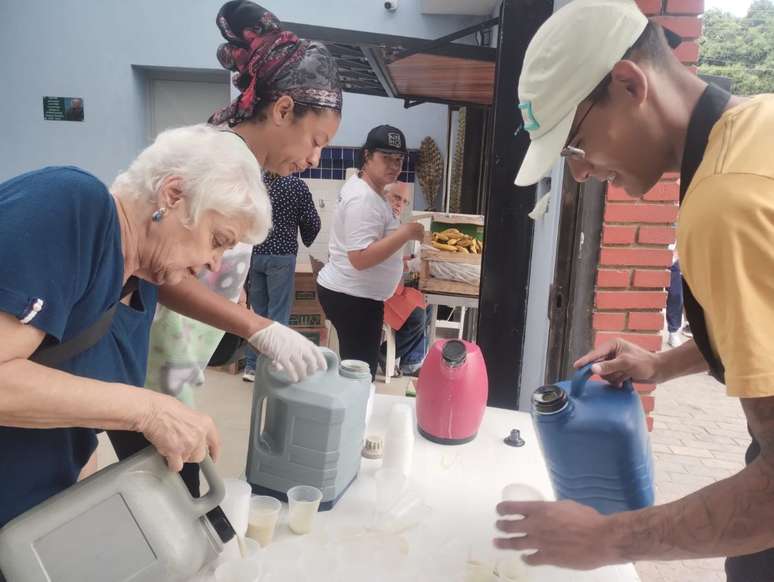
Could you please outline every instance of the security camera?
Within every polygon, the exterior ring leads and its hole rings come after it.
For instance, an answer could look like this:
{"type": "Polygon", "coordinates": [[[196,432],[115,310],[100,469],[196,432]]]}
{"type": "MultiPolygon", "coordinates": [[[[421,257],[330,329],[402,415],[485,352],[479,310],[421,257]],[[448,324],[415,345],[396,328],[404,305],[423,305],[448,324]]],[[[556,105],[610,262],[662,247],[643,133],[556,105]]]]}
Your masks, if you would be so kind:
{"type": "Polygon", "coordinates": [[[384,6],[387,11],[393,12],[397,10],[398,8],[399,0],[385,0],[384,2],[384,6]]]}

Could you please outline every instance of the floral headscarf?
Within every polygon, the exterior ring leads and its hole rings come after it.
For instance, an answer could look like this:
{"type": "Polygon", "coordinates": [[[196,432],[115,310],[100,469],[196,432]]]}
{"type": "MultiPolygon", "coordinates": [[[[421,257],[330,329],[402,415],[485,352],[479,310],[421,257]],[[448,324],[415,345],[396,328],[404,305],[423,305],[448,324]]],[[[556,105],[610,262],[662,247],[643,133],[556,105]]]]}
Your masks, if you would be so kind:
{"type": "Polygon", "coordinates": [[[273,13],[254,3],[246,0],[233,0],[223,5],[218,14],[216,22],[226,42],[218,48],[217,57],[223,67],[236,73],[233,79],[234,86],[242,92],[233,103],[212,115],[209,121],[214,124],[228,123],[230,127],[252,117],[259,103],[278,99],[281,95],[288,95],[297,103],[314,107],[329,108],[340,112],[342,107],[342,93],[335,60],[324,45],[299,38],[291,32],[283,30],[279,21],[273,13]]]}

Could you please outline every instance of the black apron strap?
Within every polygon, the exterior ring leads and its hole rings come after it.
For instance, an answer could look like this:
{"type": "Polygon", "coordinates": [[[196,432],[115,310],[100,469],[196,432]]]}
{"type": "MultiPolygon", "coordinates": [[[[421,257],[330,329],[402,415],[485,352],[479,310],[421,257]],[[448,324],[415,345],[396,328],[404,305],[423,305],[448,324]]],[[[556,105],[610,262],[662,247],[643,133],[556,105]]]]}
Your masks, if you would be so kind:
{"type": "MultiPolygon", "coordinates": [[[[702,95],[693,112],[688,127],[681,169],[680,196],[681,205],[692,180],[704,156],[711,130],[723,114],[731,95],[714,85],[709,84],[702,95]]],[[[724,367],[721,360],[716,356],[711,346],[703,309],[694,296],[687,282],[683,276],[683,304],[695,343],[709,366],[711,375],[719,381],[724,383],[724,367]]]]}
{"type": "MultiPolygon", "coordinates": [[[[28,359],[45,366],[52,367],[62,363],[87,350],[95,345],[109,330],[120,300],[118,301],[99,317],[97,321],[74,337],[64,342],[56,343],[56,340],[48,336],[28,359]]],[[[135,291],[139,285],[136,277],[130,277],[122,290],[121,299],[135,291]]]]}

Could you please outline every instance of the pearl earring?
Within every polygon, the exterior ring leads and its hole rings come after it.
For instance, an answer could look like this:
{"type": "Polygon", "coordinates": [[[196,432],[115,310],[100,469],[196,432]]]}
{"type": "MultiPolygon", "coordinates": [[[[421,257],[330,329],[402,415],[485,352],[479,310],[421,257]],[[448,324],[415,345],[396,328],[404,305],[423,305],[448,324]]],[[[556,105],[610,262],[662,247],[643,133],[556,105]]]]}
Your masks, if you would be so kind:
{"type": "Polygon", "coordinates": [[[167,208],[163,207],[155,211],[152,215],[152,221],[155,222],[160,222],[168,212],[167,208]]]}

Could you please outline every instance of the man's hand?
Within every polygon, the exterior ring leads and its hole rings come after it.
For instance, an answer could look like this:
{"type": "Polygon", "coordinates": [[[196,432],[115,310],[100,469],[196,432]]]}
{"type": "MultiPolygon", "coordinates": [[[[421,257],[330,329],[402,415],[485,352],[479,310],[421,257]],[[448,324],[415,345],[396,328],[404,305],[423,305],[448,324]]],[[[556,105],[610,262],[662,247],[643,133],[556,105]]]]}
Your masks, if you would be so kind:
{"type": "Polygon", "coordinates": [[[575,362],[574,367],[579,368],[593,362],[592,372],[600,376],[608,382],[615,385],[620,385],[625,381],[630,379],[636,382],[651,383],[658,383],[659,356],[624,340],[615,339],[590,352],[575,362]]]}
{"type": "Polygon", "coordinates": [[[693,340],[688,341],[676,348],[658,353],[653,353],[620,339],[615,339],[590,352],[575,362],[574,367],[579,368],[593,362],[592,372],[599,375],[612,384],[619,385],[628,379],[637,382],[658,384],[677,377],[706,371],[708,366],[693,340]]]}
{"type": "Polygon", "coordinates": [[[498,521],[495,526],[506,535],[518,534],[519,537],[496,538],[494,543],[497,548],[516,550],[538,550],[525,556],[524,561],[531,566],[548,565],[579,570],[588,570],[625,561],[614,554],[612,546],[606,546],[604,540],[608,519],[591,508],[572,501],[547,502],[533,501],[529,502],[502,502],[497,507],[498,514],[507,518],[498,521]],[[523,519],[512,519],[523,515],[523,519]]]}

